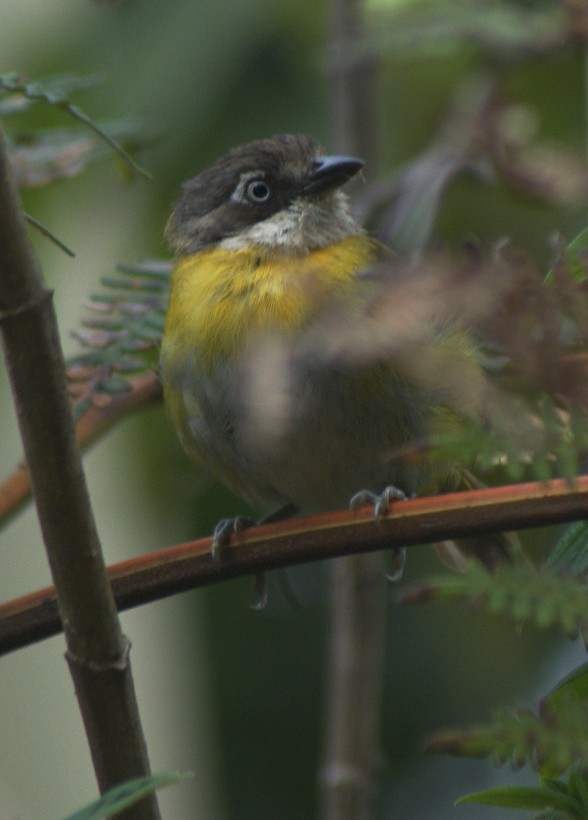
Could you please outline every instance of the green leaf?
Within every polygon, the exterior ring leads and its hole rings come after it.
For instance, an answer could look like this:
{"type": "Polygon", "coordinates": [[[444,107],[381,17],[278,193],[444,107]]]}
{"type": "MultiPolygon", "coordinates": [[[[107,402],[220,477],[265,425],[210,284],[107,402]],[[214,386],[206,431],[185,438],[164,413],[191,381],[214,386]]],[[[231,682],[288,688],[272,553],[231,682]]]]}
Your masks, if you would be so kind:
{"type": "Polygon", "coordinates": [[[172,266],[170,262],[154,259],[146,259],[132,266],[125,266],[120,277],[105,277],[103,283],[110,291],[92,294],[86,305],[91,314],[73,334],[88,350],[69,359],[67,363],[72,395],[85,395],[82,410],[78,401],[76,405],[78,419],[94,403],[102,406],[106,394],[116,394],[133,388],[130,382],[123,378],[124,374],[136,374],[151,370],[155,367],[164,327],[170,274],[172,266]]]}
{"type": "Polygon", "coordinates": [[[539,769],[543,775],[558,775],[573,766],[581,773],[588,771],[588,707],[577,703],[568,703],[568,709],[556,712],[542,709],[540,716],[527,709],[518,709],[516,715],[503,709],[497,711],[490,723],[458,729],[452,729],[438,732],[427,742],[427,751],[476,758],[490,757],[497,764],[509,763],[516,769],[528,763],[539,769]]]}
{"type": "Polygon", "coordinates": [[[502,411],[503,418],[486,427],[475,421],[462,425],[458,431],[433,435],[429,440],[432,458],[475,466],[476,473],[492,470],[495,480],[514,483],[522,479],[544,481],[557,477],[566,477],[573,481],[579,470],[579,459],[582,452],[588,450],[588,427],[584,411],[571,407],[565,415],[553,397],[544,393],[533,396],[512,395],[508,401],[508,413],[502,411]],[[508,417],[508,424],[503,423],[508,417]]]}
{"type": "Polygon", "coordinates": [[[130,390],[131,388],[128,381],[115,377],[108,379],[101,382],[99,388],[100,392],[115,394],[126,392],[130,390]]]}
{"type": "Polygon", "coordinates": [[[100,139],[107,143],[134,172],[150,180],[151,175],[144,169],[102,128],[83,112],[81,108],[70,101],[66,92],[69,86],[64,81],[58,82],[26,82],[22,76],[14,72],[0,75],[0,89],[19,93],[31,101],[41,101],[58,108],[62,110],[94,132],[100,139]]]}
{"type": "Polygon", "coordinates": [[[135,275],[139,274],[144,277],[153,277],[164,281],[169,282],[172,267],[172,263],[168,260],[146,259],[135,265],[123,264],[117,265],[117,270],[124,274],[135,275]]]}
{"type": "Polygon", "coordinates": [[[112,277],[102,277],[100,281],[103,286],[115,289],[126,290],[135,290],[139,289],[145,292],[154,292],[158,293],[167,287],[166,281],[152,281],[144,277],[133,279],[127,279],[112,277]]]}
{"type": "Polygon", "coordinates": [[[490,52],[495,59],[501,54],[513,57],[536,51],[538,42],[545,44],[560,42],[566,35],[570,22],[564,8],[553,4],[516,4],[497,0],[480,4],[474,0],[463,0],[458,3],[438,3],[433,0],[414,2],[394,0],[371,0],[371,27],[364,47],[371,51],[382,51],[387,54],[401,52],[414,53],[443,52],[462,43],[473,44],[490,52]]]}
{"type": "Polygon", "coordinates": [[[72,410],[74,421],[77,422],[92,406],[92,397],[88,395],[82,398],[74,403],[72,410]]]}
{"type": "Polygon", "coordinates": [[[568,786],[569,792],[585,809],[585,813],[588,817],[588,781],[585,775],[575,772],[570,775],[568,786]]]}
{"type": "Polygon", "coordinates": [[[456,805],[467,803],[479,803],[485,805],[506,808],[525,809],[530,810],[551,808],[564,811],[568,817],[579,818],[585,817],[582,807],[573,797],[558,790],[542,787],[508,786],[476,792],[465,796],[456,801],[456,805]]]}
{"type": "Polygon", "coordinates": [[[113,369],[122,373],[129,373],[141,371],[145,368],[145,362],[139,358],[126,355],[122,355],[117,361],[113,362],[113,369]]]}
{"type": "Polygon", "coordinates": [[[162,772],[151,776],[132,779],[110,790],[99,799],[91,804],[69,816],[63,820],[97,820],[111,816],[134,805],[140,800],[160,788],[176,783],[190,775],[186,773],[170,772],[162,772]]]}
{"type": "Polygon", "coordinates": [[[588,591],[585,584],[575,578],[560,576],[550,571],[543,570],[539,571],[526,566],[503,566],[490,574],[478,565],[472,565],[468,572],[460,575],[434,577],[401,591],[398,598],[401,603],[417,603],[425,601],[465,601],[494,615],[505,615],[517,623],[528,622],[542,629],[557,625],[569,638],[575,638],[579,633],[588,638],[588,591]]]}
{"type": "Polygon", "coordinates": [[[542,702],[555,712],[567,706],[570,696],[581,703],[588,703],[588,662],[583,664],[563,679],[542,702]]]}
{"type": "Polygon", "coordinates": [[[562,569],[572,574],[579,575],[588,570],[588,521],[578,521],[569,525],[563,535],[559,540],[546,561],[546,566],[552,569],[562,569]]]}
{"type": "MultiPolygon", "coordinates": [[[[565,249],[565,257],[569,267],[569,270],[574,280],[581,283],[585,281],[588,276],[588,227],[582,231],[569,243],[565,249]]],[[[556,276],[556,271],[552,268],[547,274],[545,278],[545,283],[550,285],[554,283],[556,276]]]]}
{"type": "MultiPolygon", "coordinates": [[[[102,83],[103,79],[97,75],[78,76],[74,75],[56,75],[43,78],[43,83],[48,92],[61,95],[94,87],[102,83]]],[[[7,87],[17,85],[20,79],[18,73],[6,73],[0,79],[0,89],[4,87],[4,93],[8,95],[0,100],[0,116],[5,116],[26,111],[33,107],[36,103],[35,99],[25,97],[21,92],[7,93],[7,87]]]]}

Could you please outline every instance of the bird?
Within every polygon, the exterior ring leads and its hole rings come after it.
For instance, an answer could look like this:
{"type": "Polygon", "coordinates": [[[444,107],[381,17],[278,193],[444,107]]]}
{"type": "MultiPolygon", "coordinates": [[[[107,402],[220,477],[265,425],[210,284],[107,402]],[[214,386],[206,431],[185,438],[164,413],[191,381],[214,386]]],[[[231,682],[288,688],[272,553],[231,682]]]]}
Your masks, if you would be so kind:
{"type": "MultiPolygon", "coordinates": [[[[287,514],[320,512],[371,499],[378,516],[397,498],[438,491],[459,484],[459,468],[427,456],[393,457],[440,431],[451,431],[483,411],[485,379],[476,361],[475,346],[457,320],[424,321],[415,350],[400,343],[391,351],[376,338],[380,327],[372,321],[382,304],[395,303],[395,294],[408,292],[404,278],[396,283],[389,271],[398,257],[356,222],[344,185],[361,171],[364,161],[351,156],[327,154],[313,137],[301,134],[280,134],[233,148],[184,184],[164,231],[175,258],[160,358],[165,407],[186,452],[259,513],[276,518],[287,514]]],[[[214,537],[220,542],[234,526],[233,518],[218,525],[214,537]]],[[[411,308],[401,305],[396,329],[410,318],[411,308]]],[[[418,294],[418,272],[407,283],[418,294]]]]}

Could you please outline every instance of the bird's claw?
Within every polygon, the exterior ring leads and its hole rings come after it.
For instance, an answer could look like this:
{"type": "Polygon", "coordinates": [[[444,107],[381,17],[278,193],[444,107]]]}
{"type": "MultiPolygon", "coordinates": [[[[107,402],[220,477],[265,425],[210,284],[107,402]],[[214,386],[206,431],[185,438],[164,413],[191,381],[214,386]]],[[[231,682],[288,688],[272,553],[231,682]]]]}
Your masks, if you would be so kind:
{"type": "Polygon", "coordinates": [[[384,489],[380,495],[367,490],[361,490],[352,497],[349,505],[351,510],[354,511],[366,505],[372,504],[374,511],[374,517],[378,520],[387,514],[391,505],[394,500],[406,500],[407,496],[402,490],[394,486],[390,485],[384,489]]]}
{"type": "Polygon", "coordinates": [[[254,521],[243,516],[237,516],[233,518],[221,519],[214,528],[211,552],[213,559],[219,560],[226,551],[231,539],[232,535],[238,535],[247,528],[255,525],[254,521]]]}
{"type": "Polygon", "coordinates": [[[386,580],[391,583],[397,583],[402,577],[406,561],[406,547],[398,547],[391,550],[389,561],[388,568],[385,574],[386,580]]]}
{"type": "MultiPolygon", "coordinates": [[[[214,528],[213,537],[211,548],[211,554],[214,561],[220,561],[226,553],[228,546],[233,535],[238,536],[243,530],[256,525],[256,522],[243,516],[237,516],[233,518],[221,519],[214,528]]],[[[250,606],[254,611],[261,611],[265,609],[268,598],[268,585],[266,575],[262,572],[255,573],[254,588],[258,600],[250,606]]]]}
{"type": "Polygon", "coordinates": [[[255,573],[254,584],[254,590],[257,596],[257,601],[251,605],[251,609],[257,612],[263,611],[267,605],[268,597],[268,585],[267,576],[262,572],[255,573]]]}
{"type": "MultiPolygon", "coordinates": [[[[407,500],[407,495],[400,489],[391,485],[386,487],[380,495],[367,490],[358,491],[350,500],[350,507],[352,511],[369,504],[373,505],[374,519],[378,521],[387,514],[393,501],[398,500],[407,500]]],[[[392,583],[398,582],[402,576],[406,560],[406,547],[396,547],[391,552],[389,568],[386,574],[386,579],[392,583]]]]}

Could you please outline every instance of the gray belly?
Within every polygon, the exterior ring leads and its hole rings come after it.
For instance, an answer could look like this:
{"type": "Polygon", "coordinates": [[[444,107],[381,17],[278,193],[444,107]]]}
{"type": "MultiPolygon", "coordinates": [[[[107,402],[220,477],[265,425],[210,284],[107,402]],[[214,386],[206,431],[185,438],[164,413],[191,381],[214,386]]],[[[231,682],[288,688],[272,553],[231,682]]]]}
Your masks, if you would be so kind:
{"type": "Polygon", "coordinates": [[[184,393],[190,437],[209,469],[259,511],[270,511],[290,502],[306,513],[345,507],[354,493],[364,488],[379,492],[390,483],[411,494],[422,480],[422,467],[392,458],[394,449],[422,437],[424,401],[418,390],[404,383],[394,382],[389,371],[368,374],[322,366],[308,367],[298,373],[251,374],[226,365],[197,380],[197,388],[184,393]],[[198,413],[190,413],[190,406],[198,406],[198,413]]]}

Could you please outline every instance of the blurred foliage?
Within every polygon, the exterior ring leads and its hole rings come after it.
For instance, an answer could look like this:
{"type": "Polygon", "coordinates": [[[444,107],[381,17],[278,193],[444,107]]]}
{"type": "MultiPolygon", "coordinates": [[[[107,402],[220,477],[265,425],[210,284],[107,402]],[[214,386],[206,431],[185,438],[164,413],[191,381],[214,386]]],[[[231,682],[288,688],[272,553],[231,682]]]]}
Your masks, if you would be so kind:
{"type": "MultiPolygon", "coordinates": [[[[16,183],[21,188],[34,187],[47,184],[82,171],[87,163],[104,155],[98,149],[101,141],[117,153],[133,172],[149,177],[148,173],[142,169],[111,135],[110,130],[117,130],[121,136],[123,132],[120,125],[115,129],[102,127],[96,123],[69,99],[68,93],[93,86],[99,81],[96,77],[55,76],[42,82],[29,82],[15,72],[0,75],[0,116],[5,118],[11,115],[27,113],[37,102],[43,102],[62,111],[85,126],[99,140],[81,139],[82,132],[58,130],[27,132],[10,131],[9,149],[11,161],[16,173],[16,183]]],[[[133,135],[136,139],[138,133],[136,129],[133,135]]]]}
{"type": "Polygon", "coordinates": [[[570,39],[577,18],[581,22],[582,5],[547,2],[511,2],[507,0],[491,0],[482,4],[476,0],[463,0],[441,6],[432,0],[372,0],[367,6],[372,9],[369,49],[378,48],[384,57],[417,48],[420,55],[441,50],[443,52],[465,46],[475,49],[479,55],[496,60],[519,60],[533,54],[548,52],[570,39]]]}
{"type": "Polygon", "coordinates": [[[114,788],[103,794],[98,800],[69,816],[64,820],[96,820],[111,817],[136,804],[147,795],[152,793],[158,789],[176,783],[186,776],[176,772],[162,772],[151,776],[133,779],[114,788]]]}
{"type": "Polygon", "coordinates": [[[146,260],[134,265],[118,265],[118,276],[102,277],[101,284],[109,290],[91,295],[86,304],[88,315],[81,320],[82,327],[75,331],[75,336],[89,351],[69,359],[67,372],[72,398],[76,399],[75,412],[77,420],[93,405],[104,407],[108,394],[123,393],[132,389],[130,377],[147,369],[155,370],[166,310],[171,266],[168,261],[146,260]]]}
{"type": "Polygon", "coordinates": [[[586,645],[588,641],[588,599],[584,580],[570,578],[521,566],[503,566],[490,574],[477,565],[468,572],[460,575],[431,578],[424,583],[404,590],[399,596],[402,603],[421,603],[427,601],[442,601],[461,600],[484,609],[489,615],[500,615],[509,617],[515,624],[532,623],[536,628],[543,629],[556,625],[566,637],[573,639],[581,635],[586,645]]]}
{"type": "MultiPolygon", "coordinates": [[[[496,714],[492,723],[458,732],[439,732],[429,743],[429,750],[476,757],[490,755],[497,764],[508,762],[516,768],[530,762],[542,775],[538,787],[500,787],[462,797],[458,802],[477,802],[503,808],[553,810],[559,818],[585,818],[588,812],[588,735],[586,731],[588,698],[588,664],[584,664],[568,676],[540,703],[538,716],[526,709],[519,709],[515,715],[502,711],[496,714]],[[560,777],[567,772],[568,776],[565,780],[560,777]]],[[[541,814],[544,818],[551,815],[541,814]]]]}
{"type": "Polygon", "coordinates": [[[548,557],[547,566],[552,568],[561,569],[571,574],[580,575],[588,571],[588,522],[580,521],[569,526],[556,544],[548,557]]]}
{"type": "MultiPolygon", "coordinates": [[[[530,436],[503,457],[512,436],[470,429],[468,440],[436,443],[484,457],[491,477],[572,474],[583,460],[585,430],[574,414],[585,404],[583,346],[586,339],[584,222],[588,179],[582,155],[586,138],[584,121],[586,4],[582,2],[399,2],[372,0],[366,4],[367,31],[356,52],[381,60],[379,130],[373,135],[382,156],[376,180],[357,195],[360,213],[385,239],[408,251],[442,242],[450,249],[468,241],[480,258],[495,257],[484,292],[496,285],[499,266],[515,272],[520,290],[509,293],[493,323],[477,322],[489,341],[486,365],[509,398],[500,417],[526,421],[530,436]],[[542,459],[528,457],[535,446],[542,459]],[[516,391],[523,373],[526,389],[516,391]],[[510,246],[496,248],[504,236],[510,246]]],[[[66,126],[70,94],[80,95],[100,128],[154,171],[155,180],[144,193],[144,233],[136,254],[160,254],[162,229],[179,181],[192,175],[232,145],[282,130],[314,133],[328,146],[330,113],[328,82],[336,54],[325,55],[327,4],[310,0],[223,0],[216,4],[148,1],[92,4],[87,22],[69,40],[65,23],[59,37],[44,38],[41,30],[18,66],[18,76],[54,76],[34,104],[26,78],[0,96],[1,111],[28,211],[47,201],[39,188],[87,169],[90,195],[97,179],[88,168],[110,151],[90,131],[66,126]],[[41,111],[54,82],[59,86],[61,109],[41,111]],[[109,82],[95,86],[93,76],[107,74],[109,82]]],[[[315,816],[315,780],[320,758],[321,692],[326,641],[324,574],[315,568],[298,568],[289,573],[306,610],[295,615],[275,591],[264,616],[243,616],[252,594],[246,583],[231,583],[198,593],[206,603],[226,816],[258,820],[315,816]]],[[[440,800],[421,766],[419,738],[443,722],[478,718],[490,708],[525,694],[554,635],[538,637],[447,605],[441,618],[437,607],[390,611],[382,807],[391,800],[398,816],[441,817],[440,800]],[[401,782],[412,782],[410,801],[399,808],[396,796],[401,782]]],[[[71,364],[72,390],[94,386],[85,403],[124,387],[136,372],[153,366],[164,307],[168,264],[147,260],[105,279],[100,293],[90,296],[84,327],[76,333],[86,349],[71,364]]],[[[220,516],[246,511],[243,505],[188,464],[161,417],[148,416],[137,453],[152,481],[149,490],[170,530],[189,536],[209,533],[220,516]]],[[[461,585],[459,597],[507,610],[518,621],[575,623],[582,581],[547,575],[552,587],[538,595],[529,594],[540,575],[513,583],[497,578],[495,589],[474,593],[471,578],[448,578],[440,584],[461,585]]],[[[514,759],[525,720],[532,724],[531,742],[522,748],[520,760],[529,760],[548,734],[543,715],[502,713],[486,732],[489,756],[503,743],[504,759],[514,759]]],[[[579,523],[560,542],[557,564],[580,574],[586,571],[586,526],[579,523]]],[[[568,780],[546,781],[540,786],[585,806],[581,776],[572,772],[568,780]]],[[[407,580],[430,571],[431,556],[412,550],[407,580]]],[[[458,772],[460,792],[485,784],[467,781],[469,769],[458,772]]],[[[548,548],[559,533],[542,533],[548,548]]]]}

